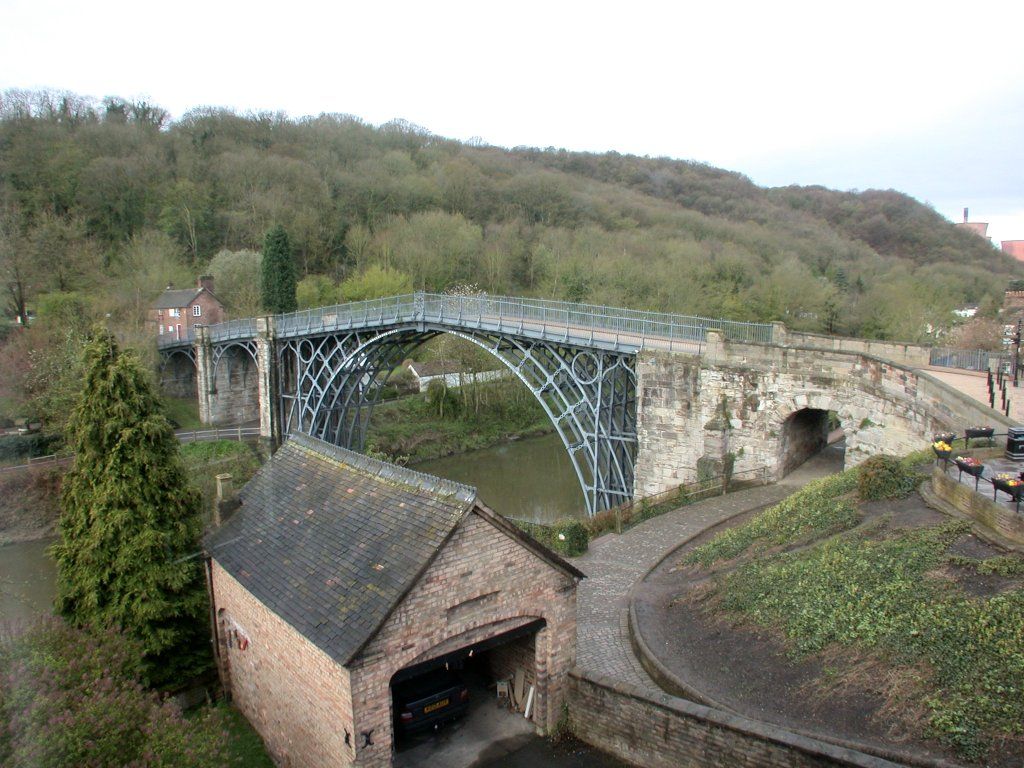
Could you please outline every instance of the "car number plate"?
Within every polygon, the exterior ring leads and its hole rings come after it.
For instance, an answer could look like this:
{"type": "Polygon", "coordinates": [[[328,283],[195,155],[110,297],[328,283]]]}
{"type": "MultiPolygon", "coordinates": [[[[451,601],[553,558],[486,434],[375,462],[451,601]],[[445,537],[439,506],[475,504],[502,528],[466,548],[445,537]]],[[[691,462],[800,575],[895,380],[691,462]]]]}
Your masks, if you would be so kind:
{"type": "Polygon", "coordinates": [[[425,706],[423,710],[424,714],[438,710],[445,707],[449,705],[451,699],[444,699],[425,706]]]}

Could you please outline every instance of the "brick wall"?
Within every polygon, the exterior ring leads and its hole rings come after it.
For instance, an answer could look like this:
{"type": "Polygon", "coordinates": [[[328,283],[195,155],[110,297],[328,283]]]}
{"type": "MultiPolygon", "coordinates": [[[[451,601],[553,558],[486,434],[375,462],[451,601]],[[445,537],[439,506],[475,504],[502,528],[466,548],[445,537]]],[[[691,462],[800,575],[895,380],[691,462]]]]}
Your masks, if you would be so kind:
{"type": "Polygon", "coordinates": [[[570,717],[574,733],[583,740],[624,760],[645,768],[813,768],[824,766],[857,766],[861,768],[897,768],[895,763],[797,735],[770,725],[731,715],[666,694],[649,695],[638,689],[594,675],[584,676],[575,671],[570,678],[569,697],[570,717]]]}
{"type": "MultiPolygon", "coordinates": [[[[932,488],[938,497],[949,503],[982,525],[1015,542],[1024,544],[1024,519],[1011,508],[992,500],[992,486],[986,482],[980,482],[978,492],[971,486],[958,482],[956,478],[957,468],[950,463],[948,475],[938,465],[932,469],[932,488]]],[[[1005,501],[1008,497],[1000,492],[1000,495],[1005,501]]]]}
{"type": "Polygon", "coordinates": [[[260,734],[278,765],[293,768],[342,768],[353,764],[353,747],[345,742],[347,730],[350,743],[354,743],[348,673],[293,628],[271,612],[214,561],[212,568],[213,591],[218,612],[218,635],[221,642],[222,657],[229,667],[231,692],[236,705],[260,734]],[[226,647],[229,634],[236,630],[249,641],[244,651],[232,634],[230,648],[226,647]]]}
{"type": "Polygon", "coordinates": [[[479,514],[470,514],[351,668],[352,699],[355,712],[355,732],[360,735],[357,751],[358,766],[389,766],[393,746],[390,679],[402,668],[437,657],[542,617],[547,625],[534,636],[533,672],[536,681],[534,722],[541,731],[556,721],[565,696],[568,674],[575,660],[575,580],[553,567],[479,514]],[[362,734],[372,731],[373,745],[363,747],[362,734]]]}

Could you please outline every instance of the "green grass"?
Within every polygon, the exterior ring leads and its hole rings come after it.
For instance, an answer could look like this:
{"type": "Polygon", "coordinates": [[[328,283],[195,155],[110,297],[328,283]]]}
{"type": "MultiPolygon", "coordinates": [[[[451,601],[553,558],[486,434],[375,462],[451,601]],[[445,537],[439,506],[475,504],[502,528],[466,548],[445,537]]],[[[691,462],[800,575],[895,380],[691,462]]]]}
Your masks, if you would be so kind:
{"type": "Polygon", "coordinates": [[[970,529],[966,523],[955,521],[939,527],[913,530],[879,541],[852,533],[828,539],[807,550],[749,562],[725,579],[720,591],[722,607],[764,625],[780,627],[792,643],[794,655],[812,653],[835,643],[875,651],[897,662],[928,670],[924,703],[930,713],[929,730],[966,757],[977,758],[985,752],[986,744],[1004,735],[1020,736],[1024,719],[1024,591],[1019,590],[985,599],[969,597],[946,581],[927,574],[946,560],[948,544],[970,529]]]}
{"type": "Polygon", "coordinates": [[[378,455],[401,459],[412,463],[483,448],[499,443],[514,437],[541,434],[552,431],[553,427],[540,406],[517,382],[501,381],[480,386],[487,393],[478,413],[464,406],[456,413],[441,417],[422,395],[380,404],[375,410],[368,433],[367,448],[378,455]]]}
{"type": "Polygon", "coordinates": [[[685,557],[683,562],[706,567],[718,561],[731,559],[740,556],[756,545],[760,547],[788,544],[812,535],[843,530],[853,527],[859,521],[859,515],[851,502],[843,497],[851,492],[857,485],[857,470],[853,468],[842,473],[811,482],[801,490],[742,525],[726,530],[707,543],[694,549],[685,557]]]}
{"type": "Polygon", "coordinates": [[[269,756],[259,735],[240,712],[232,706],[223,704],[219,705],[225,716],[226,726],[228,733],[228,743],[230,764],[246,768],[274,768],[274,763],[269,756]]]}
{"type": "Polygon", "coordinates": [[[177,424],[176,428],[194,430],[200,430],[206,428],[199,420],[198,409],[198,404],[195,398],[177,398],[165,396],[163,399],[165,414],[172,424],[177,424]]]}

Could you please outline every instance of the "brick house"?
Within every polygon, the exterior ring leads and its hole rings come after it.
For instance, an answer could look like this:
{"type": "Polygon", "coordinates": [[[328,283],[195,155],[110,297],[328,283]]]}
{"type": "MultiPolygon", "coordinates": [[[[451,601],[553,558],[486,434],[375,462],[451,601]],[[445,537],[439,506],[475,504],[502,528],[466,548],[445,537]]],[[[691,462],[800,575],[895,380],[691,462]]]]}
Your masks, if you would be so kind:
{"type": "Polygon", "coordinates": [[[583,574],[482,504],[472,488],[365,457],[303,435],[292,435],[239,494],[237,511],[207,538],[208,574],[215,615],[215,645],[222,676],[237,706],[257,729],[280,766],[390,766],[394,747],[392,685],[428,671],[469,659],[488,664],[494,679],[508,679],[518,667],[534,690],[533,724],[543,734],[556,723],[567,695],[568,674],[575,661],[576,585],[583,574]]]}
{"type": "Polygon", "coordinates": [[[213,277],[208,275],[199,276],[196,288],[174,289],[170,286],[159,296],[150,311],[150,320],[156,325],[158,339],[169,341],[188,340],[193,338],[193,326],[198,325],[209,325],[221,322],[226,318],[223,303],[213,294],[213,277]]]}

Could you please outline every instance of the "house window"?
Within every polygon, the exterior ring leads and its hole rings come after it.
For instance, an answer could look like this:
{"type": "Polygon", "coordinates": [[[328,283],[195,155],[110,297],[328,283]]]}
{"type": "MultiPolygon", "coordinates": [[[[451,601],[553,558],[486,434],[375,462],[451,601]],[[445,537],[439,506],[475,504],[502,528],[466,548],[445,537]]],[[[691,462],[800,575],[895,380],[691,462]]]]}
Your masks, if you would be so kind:
{"type": "Polygon", "coordinates": [[[158,324],[158,331],[159,335],[163,335],[164,329],[163,324],[158,324]]]}
{"type": "Polygon", "coordinates": [[[173,308],[169,310],[169,313],[170,317],[179,317],[180,315],[180,310],[177,308],[173,308]]]}
{"type": "Polygon", "coordinates": [[[174,332],[174,328],[173,325],[168,325],[167,327],[167,331],[168,333],[172,333],[174,332]]]}
{"type": "Polygon", "coordinates": [[[201,315],[201,306],[199,305],[193,305],[192,309],[192,313],[194,317],[200,317],[201,315]]]}

